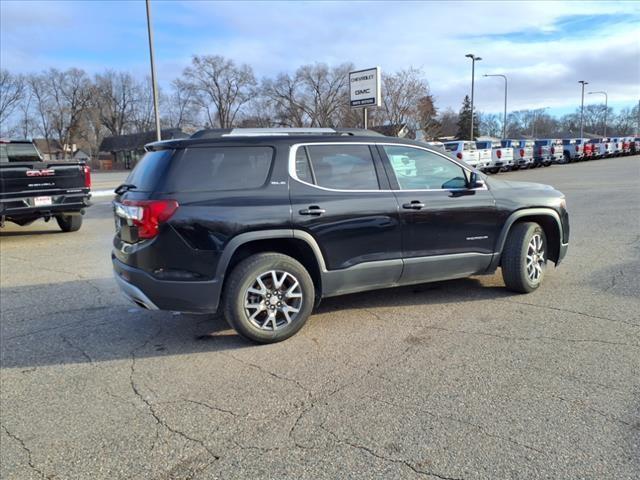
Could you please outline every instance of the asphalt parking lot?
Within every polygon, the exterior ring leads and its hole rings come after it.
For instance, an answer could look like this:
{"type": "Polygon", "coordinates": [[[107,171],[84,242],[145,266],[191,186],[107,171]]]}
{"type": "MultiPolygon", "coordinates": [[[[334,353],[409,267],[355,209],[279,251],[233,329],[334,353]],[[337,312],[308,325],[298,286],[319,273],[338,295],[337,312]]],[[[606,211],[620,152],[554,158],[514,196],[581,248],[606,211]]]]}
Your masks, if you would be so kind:
{"type": "Polygon", "coordinates": [[[108,197],[97,199],[79,233],[59,234],[56,224],[39,222],[25,228],[7,226],[0,234],[1,303],[0,476],[4,479],[128,479],[285,478],[596,479],[636,479],[640,477],[640,155],[502,174],[501,178],[550,183],[565,193],[571,217],[571,244],[567,258],[558,269],[551,268],[542,287],[531,296],[509,293],[498,275],[358,294],[326,300],[300,333],[282,344],[256,347],[235,335],[221,318],[143,311],[126,302],[112,278],[109,254],[113,225],[108,197]]]}

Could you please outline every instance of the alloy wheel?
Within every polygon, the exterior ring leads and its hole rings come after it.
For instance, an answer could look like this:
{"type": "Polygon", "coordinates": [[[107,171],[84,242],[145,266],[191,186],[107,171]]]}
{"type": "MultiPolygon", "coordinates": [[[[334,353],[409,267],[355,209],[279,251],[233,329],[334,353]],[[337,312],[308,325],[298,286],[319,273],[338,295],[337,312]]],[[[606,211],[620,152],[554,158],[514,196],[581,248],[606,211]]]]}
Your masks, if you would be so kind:
{"type": "Polygon", "coordinates": [[[527,275],[530,281],[535,284],[540,282],[543,273],[543,269],[546,263],[544,245],[542,236],[536,232],[532,237],[528,245],[526,259],[526,263],[527,275]]]}
{"type": "Polygon", "coordinates": [[[288,325],[296,319],[302,307],[303,297],[301,286],[297,278],[290,273],[278,270],[271,270],[257,276],[252,284],[246,291],[244,303],[245,312],[250,322],[260,329],[270,331],[278,330],[288,325]]]}

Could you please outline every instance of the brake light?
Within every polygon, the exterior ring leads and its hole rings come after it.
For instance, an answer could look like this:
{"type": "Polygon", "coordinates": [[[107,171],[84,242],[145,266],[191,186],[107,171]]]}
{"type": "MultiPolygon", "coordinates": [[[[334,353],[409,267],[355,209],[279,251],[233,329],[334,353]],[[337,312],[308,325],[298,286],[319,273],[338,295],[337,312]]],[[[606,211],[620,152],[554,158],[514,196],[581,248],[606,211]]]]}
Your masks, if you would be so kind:
{"type": "Polygon", "coordinates": [[[520,149],[520,156],[523,157],[524,157],[524,149],[520,149]]]}
{"type": "Polygon", "coordinates": [[[539,155],[542,155],[543,153],[543,149],[540,145],[538,152],[539,155]]]}
{"type": "Polygon", "coordinates": [[[91,174],[90,167],[86,165],[83,167],[84,179],[84,184],[85,188],[91,188],[91,174]]]}
{"type": "Polygon", "coordinates": [[[555,154],[555,147],[552,146],[550,150],[551,155],[552,154],[555,154]]]}
{"type": "Polygon", "coordinates": [[[606,149],[609,149],[609,143],[606,143],[605,146],[606,149]]]}
{"type": "Polygon", "coordinates": [[[579,152],[579,147],[577,144],[575,147],[575,151],[578,152],[579,152]]]}
{"type": "Polygon", "coordinates": [[[139,238],[147,239],[155,237],[159,232],[160,225],[171,218],[178,208],[178,203],[174,200],[125,200],[121,203],[126,207],[127,216],[138,229],[138,234],[139,238]]]}
{"type": "Polygon", "coordinates": [[[497,150],[496,155],[499,160],[502,156],[502,154],[501,150],[497,150]]]}
{"type": "Polygon", "coordinates": [[[459,151],[456,155],[457,158],[461,160],[462,160],[462,153],[460,152],[459,151]]]}

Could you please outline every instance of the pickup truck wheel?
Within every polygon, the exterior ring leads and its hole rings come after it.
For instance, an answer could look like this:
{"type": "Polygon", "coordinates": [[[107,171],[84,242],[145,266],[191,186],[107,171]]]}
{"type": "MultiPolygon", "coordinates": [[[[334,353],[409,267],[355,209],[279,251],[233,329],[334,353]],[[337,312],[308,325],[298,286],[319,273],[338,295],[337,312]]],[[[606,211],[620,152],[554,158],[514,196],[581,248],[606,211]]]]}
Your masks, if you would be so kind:
{"type": "Polygon", "coordinates": [[[64,232],[72,232],[77,231],[81,228],[83,220],[82,215],[59,215],[55,217],[60,229],[64,232]]]}
{"type": "Polygon", "coordinates": [[[568,152],[564,152],[564,159],[563,163],[567,164],[570,163],[571,163],[571,158],[569,153],[568,152]]]}
{"type": "Polygon", "coordinates": [[[277,253],[260,253],[249,257],[238,264],[233,270],[226,281],[222,301],[223,313],[230,326],[243,336],[258,343],[274,343],[287,339],[296,333],[303,327],[311,313],[314,302],[315,294],[313,281],[304,266],[291,257],[277,253]]]}
{"type": "Polygon", "coordinates": [[[546,265],[546,237],[542,228],[537,223],[531,222],[516,223],[509,232],[502,255],[502,275],[507,289],[520,293],[529,293],[537,289],[543,281],[546,265]]]}

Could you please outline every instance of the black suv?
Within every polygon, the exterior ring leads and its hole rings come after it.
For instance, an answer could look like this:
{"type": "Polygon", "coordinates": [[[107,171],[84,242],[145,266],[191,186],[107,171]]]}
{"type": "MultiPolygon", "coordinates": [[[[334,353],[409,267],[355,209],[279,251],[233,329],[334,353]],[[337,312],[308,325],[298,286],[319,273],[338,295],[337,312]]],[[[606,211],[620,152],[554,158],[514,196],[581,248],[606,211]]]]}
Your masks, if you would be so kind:
{"type": "Polygon", "coordinates": [[[558,264],[566,254],[570,233],[564,195],[547,185],[491,179],[442,152],[416,141],[380,136],[367,131],[276,129],[199,131],[190,138],[153,143],[125,183],[118,188],[114,206],[116,229],[112,258],[117,281],[127,296],[143,308],[203,313],[221,310],[232,327],[240,334],[258,342],[276,342],[292,336],[303,326],[320,298],[362,291],[492,273],[500,266],[507,289],[526,294],[540,287],[548,260],[558,264]]]}

